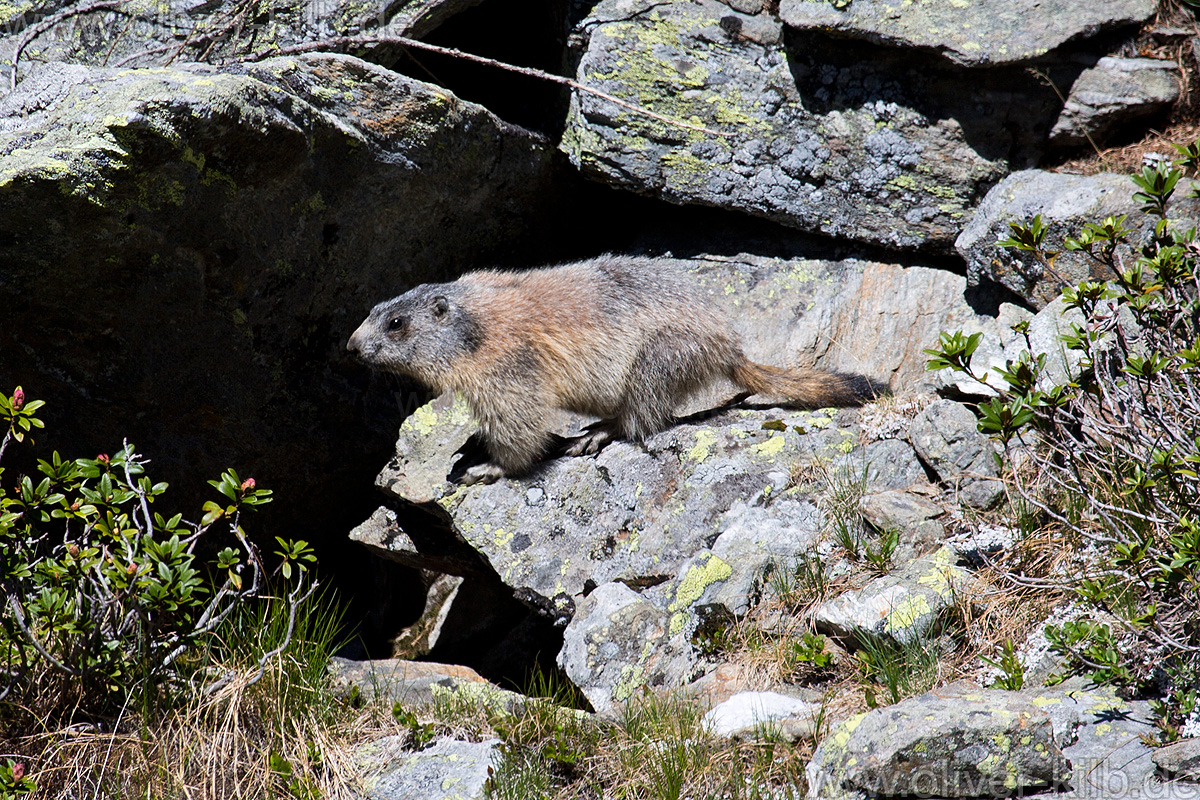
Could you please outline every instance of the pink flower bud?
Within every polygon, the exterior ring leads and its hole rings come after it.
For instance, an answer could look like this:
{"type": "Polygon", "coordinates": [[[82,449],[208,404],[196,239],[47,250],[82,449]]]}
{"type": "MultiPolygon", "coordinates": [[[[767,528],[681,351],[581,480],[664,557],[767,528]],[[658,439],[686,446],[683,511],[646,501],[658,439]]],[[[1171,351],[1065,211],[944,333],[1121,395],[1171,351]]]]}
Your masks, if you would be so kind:
{"type": "Polygon", "coordinates": [[[15,763],[12,770],[14,780],[19,781],[22,779],[25,773],[25,765],[22,763],[15,763]]]}
{"type": "Polygon", "coordinates": [[[12,396],[12,407],[14,411],[19,410],[23,407],[25,400],[25,395],[21,387],[17,387],[12,396]]]}
{"type": "Polygon", "coordinates": [[[247,478],[241,485],[241,490],[253,490],[256,485],[255,479],[251,478],[247,478]]]}
{"type": "Polygon", "coordinates": [[[103,464],[110,464],[110,457],[106,454],[101,453],[97,455],[96,460],[103,464]]]}

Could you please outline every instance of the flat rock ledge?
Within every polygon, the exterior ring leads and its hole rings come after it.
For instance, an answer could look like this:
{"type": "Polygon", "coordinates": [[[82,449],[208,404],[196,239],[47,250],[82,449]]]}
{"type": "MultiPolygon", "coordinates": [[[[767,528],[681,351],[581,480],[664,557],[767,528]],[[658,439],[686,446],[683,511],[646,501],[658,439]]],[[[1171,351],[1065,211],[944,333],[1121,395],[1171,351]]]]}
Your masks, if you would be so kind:
{"type": "Polygon", "coordinates": [[[1063,44],[1118,27],[1144,22],[1155,12],[1155,0],[1114,0],[1102,4],[1086,0],[946,0],[942,2],[914,2],[910,0],[854,0],[845,3],[828,0],[782,0],[778,11],[785,23],[796,28],[823,30],[898,47],[913,47],[934,50],[959,66],[973,67],[1022,62],[1040,58],[1063,44]]]}

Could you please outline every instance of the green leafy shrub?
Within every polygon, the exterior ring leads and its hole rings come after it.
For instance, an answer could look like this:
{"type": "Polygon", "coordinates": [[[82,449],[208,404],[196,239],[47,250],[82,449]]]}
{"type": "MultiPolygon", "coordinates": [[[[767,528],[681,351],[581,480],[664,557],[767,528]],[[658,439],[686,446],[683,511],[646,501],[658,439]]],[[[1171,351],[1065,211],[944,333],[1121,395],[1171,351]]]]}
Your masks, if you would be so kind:
{"type": "MultiPolygon", "coordinates": [[[[39,475],[21,475],[9,483],[0,471],[0,700],[12,695],[50,715],[56,711],[103,715],[136,703],[143,712],[182,689],[195,688],[194,680],[212,680],[197,664],[188,665],[234,611],[261,592],[268,576],[257,549],[250,543],[242,526],[243,514],[271,500],[271,492],[229,470],[211,484],[224,499],[206,503],[199,524],[156,511],[168,484],[153,482],[144,470],[148,462],[127,443],[115,454],[66,461],[57,453],[37,463],[39,475]],[[227,529],[232,543],[207,563],[197,555],[197,543],[217,524],[227,529]]],[[[11,442],[21,442],[42,423],[34,416],[42,402],[27,401],[20,386],[10,396],[0,395],[0,430],[7,429],[0,446],[0,457],[11,442]]],[[[292,609],[316,587],[307,569],[313,558],[306,542],[281,542],[280,556],[292,609]]]]}
{"type": "MultiPolygon", "coordinates": [[[[1048,354],[1032,349],[1027,323],[1014,328],[1025,337],[1027,349],[995,371],[1003,384],[998,396],[979,405],[980,429],[1004,443],[1009,460],[1018,447],[1030,466],[1010,471],[1013,484],[1024,504],[1037,509],[1044,524],[1083,544],[1068,586],[1092,612],[1091,618],[1047,629],[1052,646],[1096,679],[1149,688],[1171,697],[1163,724],[1175,725],[1200,667],[1200,420],[1200,287],[1195,266],[1200,249],[1194,230],[1182,230],[1166,218],[1168,201],[1182,178],[1180,170],[1160,164],[1132,177],[1143,211],[1158,218],[1149,241],[1134,242],[1124,216],[1087,224],[1061,247],[1086,255],[1110,281],[1095,280],[1062,289],[1062,301],[1077,318],[1059,337],[1061,350],[1079,363],[1070,378],[1055,380],[1047,369],[1048,354]],[[1120,244],[1136,248],[1128,258],[1120,244]]],[[[982,382],[988,380],[970,362],[982,336],[947,332],[929,353],[929,369],[948,368],[982,382]]],[[[1056,254],[1045,240],[1045,228],[1037,217],[1030,223],[1011,223],[1012,235],[998,245],[1029,250],[1051,269],[1056,254]]]]}

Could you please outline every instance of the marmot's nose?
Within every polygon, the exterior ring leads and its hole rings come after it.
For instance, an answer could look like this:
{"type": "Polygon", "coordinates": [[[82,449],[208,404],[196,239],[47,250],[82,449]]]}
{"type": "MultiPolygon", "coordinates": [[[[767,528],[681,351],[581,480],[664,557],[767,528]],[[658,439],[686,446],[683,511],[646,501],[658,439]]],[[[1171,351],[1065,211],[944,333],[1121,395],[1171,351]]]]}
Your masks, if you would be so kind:
{"type": "Polygon", "coordinates": [[[362,355],[362,343],[357,331],[349,338],[345,348],[351,353],[357,355],[362,355]]]}

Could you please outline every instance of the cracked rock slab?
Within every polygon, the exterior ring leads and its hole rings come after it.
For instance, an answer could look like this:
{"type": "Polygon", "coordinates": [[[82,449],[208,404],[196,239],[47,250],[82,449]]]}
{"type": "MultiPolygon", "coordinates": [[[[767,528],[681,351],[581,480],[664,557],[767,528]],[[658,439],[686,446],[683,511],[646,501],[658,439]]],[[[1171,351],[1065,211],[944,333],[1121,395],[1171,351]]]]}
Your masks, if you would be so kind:
{"type": "Polygon", "coordinates": [[[1050,141],[1055,144],[1082,145],[1090,141],[1100,143],[1122,126],[1135,120],[1167,109],[1178,99],[1180,92],[1179,67],[1175,62],[1145,58],[1104,57],[1078,77],[1072,86],[1062,112],[1050,132],[1050,141]]]}
{"type": "Polygon", "coordinates": [[[994,456],[995,447],[992,441],[978,430],[976,417],[965,405],[948,400],[938,400],[925,407],[913,420],[909,430],[909,437],[915,450],[925,463],[929,464],[943,483],[956,489],[960,500],[975,508],[989,508],[998,501],[1003,491],[1002,483],[996,479],[998,471],[994,456]]]}

